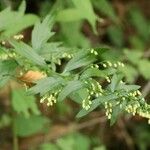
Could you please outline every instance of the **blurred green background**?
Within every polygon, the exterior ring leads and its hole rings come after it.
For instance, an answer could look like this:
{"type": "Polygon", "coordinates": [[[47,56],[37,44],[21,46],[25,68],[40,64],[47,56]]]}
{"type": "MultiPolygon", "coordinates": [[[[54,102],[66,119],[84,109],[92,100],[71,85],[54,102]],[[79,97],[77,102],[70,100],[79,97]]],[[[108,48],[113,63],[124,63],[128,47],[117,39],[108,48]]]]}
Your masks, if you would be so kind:
{"type": "MultiPolygon", "coordinates": [[[[112,128],[103,116],[102,118],[103,112],[99,110],[96,110],[83,119],[78,120],[74,117],[77,112],[77,105],[68,102],[55,105],[52,109],[42,104],[37,104],[35,97],[25,95],[25,90],[21,89],[13,91],[10,99],[9,90],[11,90],[7,87],[2,87],[0,94],[0,150],[9,150],[13,149],[12,147],[19,143],[19,149],[22,150],[150,150],[150,127],[145,120],[136,116],[131,118],[130,116],[120,117],[116,124],[112,128]],[[17,107],[16,104],[20,99],[21,95],[23,104],[26,105],[26,100],[32,101],[32,116],[29,110],[28,112],[28,107],[24,108],[17,107]],[[23,113],[14,118],[11,110],[13,108],[17,109],[18,114],[21,110],[23,113]],[[28,119],[24,116],[30,114],[28,119]]],[[[56,19],[53,29],[56,33],[52,40],[62,41],[65,47],[80,47],[78,48],[103,47],[109,48],[111,49],[102,54],[101,60],[109,60],[113,62],[120,61],[126,63],[125,67],[121,70],[124,74],[128,83],[133,83],[141,86],[141,90],[147,101],[150,97],[150,16],[150,0],[26,0],[26,14],[30,13],[35,14],[41,18],[50,13],[54,15],[56,19]]],[[[0,0],[0,10],[6,9],[8,7],[17,12],[21,1],[19,0],[0,0]]],[[[19,23],[26,24],[26,29],[22,32],[25,36],[25,41],[30,41],[30,36],[33,23],[30,23],[34,20],[26,20],[23,22],[16,20],[16,27],[19,23]]],[[[7,34],[13,32],[15,25],[11,27],[11,20],[10,22],[7,34]]]]}

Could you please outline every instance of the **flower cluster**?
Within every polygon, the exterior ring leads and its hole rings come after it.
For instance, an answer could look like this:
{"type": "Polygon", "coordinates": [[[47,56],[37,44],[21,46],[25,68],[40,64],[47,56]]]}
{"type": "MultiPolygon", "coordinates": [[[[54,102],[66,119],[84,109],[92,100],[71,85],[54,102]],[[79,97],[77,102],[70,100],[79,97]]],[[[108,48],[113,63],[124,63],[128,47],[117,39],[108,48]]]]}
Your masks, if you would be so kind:
{"type": "Polygon", "coordinates": [[[94,54],[96,57],[98,54],[98,52],[96,50],[92,49],[91,48],[91,52],[90,50],[91,54],[94,54]]]}
{"type": "Polygon", "coordinates": [[[85,110],[89,110],[92,103],[91,99],[90,101],[90,96],[88,96],[88,98],[82,101],[82,106],[85,110]]]}
{"type": "Polygon", "coordinates": [[[113,67],[116,68],[120,66],[120,67],[124,67],[124,63],[117,61],[119,62],[112,63],[109,61],[102,63],[102,66],[105,68],[109,67],[113,67]]]}
{"type": "Polygon", "coordinates": [[[105,102],[105,105],[106,113],[105,113],[108,119],[111,119],[112,113],[112,106],[113,106],[111,102],[105,102]]]}
{"type": "Polygon", "coordinates": [[[0,54],[0,60],[6,60],[10,58],[14,58],[18,55],[15,54],[17,53],[11,52],[7,53],[4,53],[0,54]]]}
{"type": "Polygon", "coordinates": [[[45,103],[43,102],[47,101],[47,106],[53,106],[53,104],[57,102],[57,98],[58,94],[60,91],[57,91],[57,92],[45,94],[45,96],[44,96],[40,99],[40,103],[45,103]]]}

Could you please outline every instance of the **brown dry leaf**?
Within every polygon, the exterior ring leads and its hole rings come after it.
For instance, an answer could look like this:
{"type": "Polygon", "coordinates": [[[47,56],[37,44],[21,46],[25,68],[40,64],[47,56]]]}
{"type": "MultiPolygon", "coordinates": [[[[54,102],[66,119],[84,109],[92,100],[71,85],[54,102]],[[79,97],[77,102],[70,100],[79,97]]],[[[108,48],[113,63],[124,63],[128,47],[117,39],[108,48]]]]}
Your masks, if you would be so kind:
{"type": "Polygon", "coordinates": [[[28,83],[33,83],[35,81],[43,78],[47,76],[43,73],[42,72],[29,70],[29,71],[20,77],[20,81],[21,80],[28,83]]]}

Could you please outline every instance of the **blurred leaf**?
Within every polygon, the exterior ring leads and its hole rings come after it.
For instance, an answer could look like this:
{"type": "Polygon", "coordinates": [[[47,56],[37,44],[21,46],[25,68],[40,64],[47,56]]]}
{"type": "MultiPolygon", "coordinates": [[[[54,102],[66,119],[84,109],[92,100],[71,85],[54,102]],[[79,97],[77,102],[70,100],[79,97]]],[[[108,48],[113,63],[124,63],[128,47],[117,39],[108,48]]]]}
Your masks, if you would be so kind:
{"type": "Polygon", "coordinates": [[[26,6],[26,2],[27,1],[23,0],[22,1],[18,9],[19,12],[23,15],[25,12],[26,6]]]}
{"type": "Polygon", "coordinates": [[[16,69],[18,65],[16,62],[17,61],[12,60],[8,60],[6,61],[5,59],[4,61],[0,61],[0,87],[4,86],[8,80],[12,77],[15,72],[16,69]]]}
{"type": "Polygon", "coordinates": [[[32,114],[38,114],[36,115],[40,114],[40,111],[39,111],[34,97],[32,96],[30,96],[26,95],[26,91],[23,89],[14,89],[12,92],[12,106],[15,111],[20,114],[21,112],[25,117],[29,117],[30,116],[30,112],[34,113],[32,114]]]}
{"type": "Polygon", "coordinates": [[[25,118],[24,116],[19,115],[18,117],[17,115],[15,119],[14,117],[15,130],[15,134],[18,136],[22,137],[26,137],[34,134],[38,132],[42,132],[42,130],[43,130],[46,123],[48,123],[48,119],[46,117],[42,116],[30,116],[29,118],[25,118]]]}
{"type": "Polygon", "coordinates": [[[73,46],[77,47],[88,48],[90,47],[90,42],[88,38],[84,36],[84,35],[81,31],[82,27],[82,23],[81,21],[78,21],[74,22],[67,22],[61,23],[61,33],[59,33],[63,36],[59,38],[63,39],[64,43],[68,46],[75,47],[73,46]],[[72,35],[71,37],[70,39],[70,35],[72,35]]]}
{"type": "Polygon", "coordinates": [[[149,67],[150,69],[150,61],[145,59],[141,60],[138,62],[138,67],[140,72],[143,76],[144,77],[147,79],[150,79],[150,72],[149,67]]]}
{"type": "Polygon", "coordinates": [[[51,15],[47,15],[49,16],[46,16],[44,20],[43,19],[42,23],[38,22],[34,27],[34,28],[32,32],[32,38],[31,42],[32,42],[33,49],[39,51],[40,49],[48,40],[48,39],[55,33],[51,32],[51,30],[53,23],[53,17],[51,15]]]}
{"type": "Polygon", "coordinates": [[[73,92],[82,88],[83,86],[82,82],[80,81],[72,81],[68,82],[68,83],[63,89],[58,96],[58,101],[60,101],[64,100],[67,96],[73,92]]]}
{"type": "Polygon", "coordinates": [[[125,67],[121,68],[123,67],[120,67],[119,70],[125,75],[126,79],[129,83],[133,83],[137,76],[138,76],[138,72],[133,66],[126,64],[125,67]]]}
{"type": "Polygon", "coordinates": [[[124,39],[123,30],[122,28],[118,26],[113,25],[111,26],[106,30],[108,30],[108,34],[110,39],[110,43],[111,41],[115,46],[120,47],[122,47],[124,43],[124,39]]]}
{"type": "Polygon", "coordinates": [[[93,149],[94,150],[106,150],[105,146],[100,146],[93,149]]]}
{"type": "Polygon", "coordinates": [[[72,8],[68,8],[70,9],[61,10],[58,14],[56,20],[62,22],[72,22],[77,21],[81,19],[85,19],[84,18],[78,10],[79,9],[72,8]]]}
{"type": "Polygon", "coordinates": [[[76,21],[83,19],[87,19],[91,25],[94,31],[96,32],[96,21],[98,18],[94,12],[90,0],[86,0],[82,1],[78,0],[72,0],[73,4],[74,4],[75,8],[71,8],[63,10],[59,12],[56,18],[56,20],[63,22],[67,22],[76,21]]]}
{"type": "Polygon", "coordinates": [[[39,18],[35,15],[31,14],[24,15],[25,7],[26,6],[25,1],[23,1],[20,6],[18,11],[13,11],[9,8],[7,8],[4,10],[0,12],[0,31],[3,31],[0,38],[1,40],[8,39],[8,37],[10,37],[16,34],[26,28],[33,25],[39,18]]]}
{"type": "Polygon", "coordinates": [[[66,137],[58,139],[57,142],[58,147],[62,150],[88,150],[90,147],[90,141],[88,137],[81,135],[83,134],[74,133],[74,134],[66,136],[66,137]]]}
{"type": "Polygon", "coordinates": [[[130,21],[132,24],[136,29],[140,36],[146,40],[148,40],[149,35],[150,37],[148,30],[149,28],[148,23],[141,12],[140,9],[139,9],[135,7],[133,8],[132,6],[129,11],[130,17],[130,21]]]}
{"type": "Polygon", "coordinates": [[[12,120],[11,117],[7,114],[3,114],[0,119],[0,129],[4,127],[9,126],[12,120]]]}
{"type": "Polygon", "coordinates": [[[93,0],[94,6],[100,10],[100,11],[111,19],[115,22],[119,21],[118,20],[117,16],[113,7],[111,4],[112,3],[108,1],[110,0],[93,0]]]}
{"type": "Polygon", "coordinates": [[[28,15],[23,16],[19,19],[17,20],[17,24],[16,22],[7,27],[7,28],[1,35],[1,39],[3,39],[3,40],[8,38],[9,37],[10,37],[16,34],[24,29],[29,27],[35,24],[39,19],[36,15],[30,14],[26,14],[28,15]]]}
{"type": "Polygon", "coordinates": [[[13,47],[14,47],[14,51],[24,57],[28,59],[32,62],[40,66],[46,66],[46,64],[44,60],[44,58],[43,58],[36,53],[30,46],[22,42],[18,42],[14,41],[11,40],[10,42],[13,47]]]}
{"type": "Polygon", "coordinates": [[[138,63],[141,58],[143,54],[141,51],[132,50],[132,52],[130,49],[130,51],[126,49],[125,48],[124,52],[130,62],[134,64],[138,64],[138,63]]]}
{"type": "Polygon", "coordinates": [[[42,144],[40,148],[40,150],[59,150],[57,146],[55,144],[49,143],[44,143],[46,144],[42,144]]]}
{"type": "Polygon", "coordinates": [[[94,12],[92,6],[92,2],[91,4],[90,0],[83,0],[85,1],[77,0],[72,0],[72,1],[79,12],[81,16],[82,16],[87,19],[92,26],[93,30],[96,31],[96,21],[98,18],[94,12]]]}

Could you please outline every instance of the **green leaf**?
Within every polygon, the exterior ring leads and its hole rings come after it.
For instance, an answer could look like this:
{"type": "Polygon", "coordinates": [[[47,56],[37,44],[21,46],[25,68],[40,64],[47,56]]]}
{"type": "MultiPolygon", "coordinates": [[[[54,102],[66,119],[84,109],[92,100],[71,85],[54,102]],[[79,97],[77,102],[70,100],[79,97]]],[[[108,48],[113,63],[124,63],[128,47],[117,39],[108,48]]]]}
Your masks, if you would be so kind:
{"type": "Polygon", "coordinates": [[[8,38],[9,37],[14,35],[26,28],[27,28],[35,24],[39,19],[36,15],[30,14],[26,14],[28,15],[23,16],[16,21],[18,22],[12,23],[11,24],[11,25],[7,27],[7,29],[1,34],[1,38],[0,39],[4,39],[3,40],[8,38]]]}
{"type": "Polygon", "coordinates": [[[40,111],[38,109],[35,98],[32,96],[26,95],[26,93],[25,89],[14,89],[12,92],[12,106],[15,111],[20,114],[21,112],[25,117],[29,117],[30,115],[30,111],[34,114],[38,114],[36,115],[40,114],[40,111]]]}
{"type": "Polygon", "coordinates": [[[86,115],[98,107],[99,105],[104,103],[105,102],[118,98],[119,97],[114,94],[112,94],[105,96],[101,96],[92,101],[92,102],[91,106],[89,110],[82,109],[76,116],[78,118],[82,117],[86,115]]]}
{"type": "Polygon", "coordinates": [[[18,66],[15,60],[3,60],[5,61],[0,61],[0,76],[7,75],[12,75],[14,72],[17,66],[18,66]]]}
{"type": "Polygon", "coordinates": [[[130,18],[129,22],[130,21],[133,26],[134,26],[138,33],[144,40],[148,40],[149,38],[149,31],[148,33],[149,28],[148,21],[144,17],[142,13],[139,8],[133,7],[135,8],[131,7],[129,11],[130,18]]]}
{"type": "Polygon", "coordinates": [[[83,72],[81,76],[81,79],[84,79],[92,77],[106,77],[106,76],[114,74],[116,71],[116,70],[111,68],[109,69],[104,70],[100,70],[96,68],[89,68],[83,72]]]}
{"type": "Polygon", "coordinates": [[[13,47],[14,47],[14,51],[24,57],[28,59],[35,64],[39,65],[40,66],[44,66],[42,67],[46,66],[46,64],[43,58],[36,53],[30,46],[22,42],[13,41],[11,40],[10,42],[13,47]]]}
{"type": "Polygon", "coordinates": [[[26,2],[27,1],[23,0],[22,1],[19,7],[18,11],[23,15],[25,12],[26,6],[26,2]]]}
{"type": "Polygon", "coordinates": [[[42,116],[37,116],[33,115],[28,118],[23,117],[25,116],[20,115],[18,117],[17,115],[14,119],[15,129],[15,134],[18,136],[22,137],[26,137],[34,134],[40,132],[42,132],[47,122],[48,124],[48,119],[46,117],[42,116]]]}
{"type": "Polygon", "coordinates": [[[118,75],[114,74],[111,81],[110,88],[111,92],[114,92],[117,88],[120,82],[123,77],[122,75],[118,75]]]}
{"type": "Polygon", "coordinates": [[[115,123],[118,117],[121,112],[121,110],[119,106],[115,106],[117,107],[114,107],[112,113],[110,123],[111,126],[115,123]]]}
{"type": "Polygon", "coordinates": [[[111,6],[111,2],[108,1],[110,0],[93,0],[94,6],[99,9],[102,13],[109,17],[109,18],[115,22],[119,21],[118,20],[116,13],[112,5],[111,6]]]}
{"type": "Polygon", "coordinates": [[[63,84],[64,80],[62,78],[52,77],[48,77],[46,78],[40,79],[40,80],[36,82],[36,85],[29,89],[28,93],[31,94],[36,94],[40,93],[40,95],[44,95],[45,94],[49,91],[57,88],[63,84]]]}
{"type": "Polygon", "coordinates": [[[55,144],[49,143],[45,143],[40,146],[40,150],[59,150],[57,146],[55,144]]]}
{"type": "Polygon", "coordinates": [[[124,90],[129,92],[130,91],[134,91],[139,89],[141,87],[137,85],[131,85],[119,84],[117,88],[117,90],[123,89],[124,90]]]}
{"type": "Polygon", "coordinates": [[[88,91],[87,93],[87,88],[83,88],[81,89],[80,89],[76,91],[69,95],[70,99],[71,99],[77,103],[81,104],[82,102],[82,100],[86,99],[89,95],[88,91]]]}
{"type": "Polygon", "coordinates": [[[67,96],[73,92],[82,88],[83,87],[83,83],[80,81],[72,81],[68,82],[68,83],[61,92],[58,96],[58,101],[60,101],[64,100],[67,96]]]}
{"type": "Polygon", "coordinates": [[[62,10],[57,14],[56,21],[63,22],[71,22],[74,21],[72,22],[77,21],[81,19],[85,19],[84,18],[78,10],[78,9],[73,8],[69,8],[69,9],[62,10]],[[73,16],[75,17],[72,17],[73,16]]]}
{"type": "Polygon", "coordinates": [[[138,63],[141,58],[143,54],[141,51],[132,50],[132,51],[127,49],[126,48],[124,52],[130,62],[134,64],[138,64],[138,63]]]}
{"type": "Polygon", "coordinates": [[[32,32],[32,41],[31,39],[32,46],[34,50],[38,50],[38,52],[43,45],[44,47],[44,45],[48,40],[48,39],[55,33],[51,32],[51,30],[53,23],[53,17],[49,15],[48,14],[41,24],[39,21],[34,27],[33,31],[32,32]]]}
{"type": "Polygon", "coordinates": [[[96,60],[95,56],[90,54],[89,51],[83,50],[79,52],[75,55],[75,57],[70,60],[67,64],[65,68],[64,72],[67,72],[81,67],[86,66],[90,64],[96,60]]]}
{"type": "Polygon", "coordinates": [[[82,16],[87,19],[92,26],[93,30],[96,31],[96,21],[98,18],[94,12],[92,5],[93,4],[89,1],[91,0],[83,0],[85,1],[77,0],[72,0],[73,3],[79,12],[81,16],[82,16]]]}
{"type": "Polygon", "coordinates": [[[120,67],[119,70],[123,73],[126,78],[128,82],[133,83],[135,79],[138,75],[138,70],[133,67],[133,66],[127,64],[123,67],[120,67]]]}
{"type": "Polygon", "coordinates": [[[3,60],[5,61],[0,61],[0,87],[3,87],[6,83],[15,73],[16,69],[18,65],[16,62],[17,61],[11,60],[3,60]]]}
{"type": "Polygon", "coordinates": [[[150,65],[150,61],[146,59],[143,59],[138,62],[138,67],[140,72],[143,76],[144,77],[149,80],[150,78],[150,69],[149,71],[150,65]]]}
{"type": "Polygon", "coordinates": [[[122,28],[116,25],[110,25],[112,26],[108,27],[107,32],[108,30],[108,35],[110,39],[110,40],[114,45],[118,47],[122,47],[124,43],[125,40],[124,39],[123,31],[122,28]]]}

